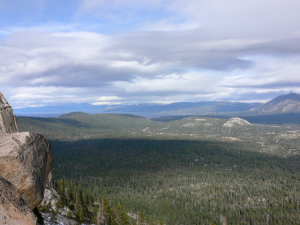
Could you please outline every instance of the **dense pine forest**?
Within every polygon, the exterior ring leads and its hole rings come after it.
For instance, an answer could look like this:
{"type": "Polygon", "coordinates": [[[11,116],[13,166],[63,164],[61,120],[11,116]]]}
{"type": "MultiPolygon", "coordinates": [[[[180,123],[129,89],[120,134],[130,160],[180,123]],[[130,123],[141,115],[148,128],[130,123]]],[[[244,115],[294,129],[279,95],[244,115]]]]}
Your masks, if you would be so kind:
{"type": "MultiPolygon", "coordinates": [[[[60,179],[55,182],[55,188],[59,195],[60,196],[57,200],[54,208],[50,202],[46,203],[46,202],[41,203],[38,208],[37,213],[40,216],[40,212],[45,213],[49,213],[50,217],[51,224],[59,224],[57,219],[57,215],[64,207],[68,207],[70,210],[67,215],[67,217],[74,220],[79,224],[85,223],[92,224],[120,225],[139,224],[163,224],[160,220],[156,223],[151,222],[150,219],[140,212],[136,214],[128,214],[120,203],[116,204],[108,200],[104,197],[95,198],[95,196],[89,187],[83,188],[81,184],[77,185],[75,183],[60,179]],[[55,211],[52,209],[55,208],[55,211]]],[[[40,220],[38,224],[44,224],[44,220],[39,216],[40,220]]]]}
{"type": "Polygon", "coordinates": [[[95,115],[76,113],[57,118],[36,118],[18,117],[20,130],[33,130],[41,133],[50,139],[54,155],[54,165],[53,172],[58,192],[63,196],[62,201],[75,211],[78,221],[84,222],[84,217],[93,221],[97,220],[97,213],[100,209],[108,214],[113,221],[121,215],[125,223],[137,224],[136,218],[146,218],[139,224],[226,224],[286,224],[300,224],[300,185],[299,128],[296,124],[274,125],[244,125],[224,126],[228,119],[193,117],[167,122],[153,121],[139,117],[109,114],[95,115]],[[82,202],[83,208],[75,205],[82,202]],[[67,190],[74,190],[72,195],[67,190]],[[94,210],[86,210],[90,206],[94,210]]]}

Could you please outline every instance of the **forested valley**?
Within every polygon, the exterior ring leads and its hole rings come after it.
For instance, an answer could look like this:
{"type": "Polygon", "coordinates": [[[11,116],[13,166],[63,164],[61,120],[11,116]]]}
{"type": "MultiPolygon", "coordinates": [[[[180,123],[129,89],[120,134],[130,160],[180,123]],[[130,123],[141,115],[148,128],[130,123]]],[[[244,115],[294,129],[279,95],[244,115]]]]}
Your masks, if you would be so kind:
{"type": "Polygon", "coordinates": [[[38,132],[50,139],[54,156],[53,174],[56,181],[56,189],[62,195],[62,203],[75,211],[73,216],[80,222],[95,222],[99,210],[107,214],[111,224],[255,224],[300,224],[300,179],[299,175],[300,169],[299,145],[300,129],[297,124],[272,125],[250,124],[228,124],[229,119],[192,117],[166,122],[153,121],[144,118],[127,115],[102,114],[94,115],[75,113],[56,118],[40,118],[18,117],[19,130],[30,130],[38,132]]]}

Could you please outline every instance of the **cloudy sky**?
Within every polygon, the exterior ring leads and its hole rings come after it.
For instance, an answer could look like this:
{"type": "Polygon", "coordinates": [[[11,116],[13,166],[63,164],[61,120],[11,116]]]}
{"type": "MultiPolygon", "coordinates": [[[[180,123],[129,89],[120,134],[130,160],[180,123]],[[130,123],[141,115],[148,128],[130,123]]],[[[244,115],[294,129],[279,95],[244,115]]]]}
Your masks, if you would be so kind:
{"type": "Polygon", "coordinates": [[[117,0],[0,0],[0,90],[14,108],[30,106],[55,105],[68,102],[100,104],[168,103],[182,101],[223,100],[236,101],[265,101],[282,94],[293,92],[300,93],[300,0],[294,0],[117,0]]]}

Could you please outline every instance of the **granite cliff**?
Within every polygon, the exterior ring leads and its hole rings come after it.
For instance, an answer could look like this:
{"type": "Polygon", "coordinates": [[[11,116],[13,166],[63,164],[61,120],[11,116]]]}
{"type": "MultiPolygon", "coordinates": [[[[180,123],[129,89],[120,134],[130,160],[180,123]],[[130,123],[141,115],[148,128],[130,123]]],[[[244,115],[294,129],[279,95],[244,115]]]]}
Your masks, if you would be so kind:
{"type": "Polygon", "coordinates": [[[16,117],[14,116],[12,108],[2,94],[0,92],[0,224],[12,225],[16,224],[20,225],[25,224],[27,225],[36,224],[36,218],[32,211],[36,207],[43,201],[45,187],[48,175],[51,170],[53,162],[53,157],[50,144],[48,140],[38,133],[26,132],[18,132],[16,117]]]}

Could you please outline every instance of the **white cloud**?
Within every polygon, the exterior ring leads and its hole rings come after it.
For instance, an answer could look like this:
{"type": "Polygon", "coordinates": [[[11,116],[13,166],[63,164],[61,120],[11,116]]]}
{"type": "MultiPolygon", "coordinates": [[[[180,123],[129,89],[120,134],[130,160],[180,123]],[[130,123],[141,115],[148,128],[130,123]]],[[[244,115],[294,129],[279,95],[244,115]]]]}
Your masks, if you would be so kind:
{"type": "Polygon", "coordinates": [[[184,74],[172,74],[156,76],[156,77],[152,79],[142,78],[135,79],[129,82],[120,81],[114,82],[114,87],[117,89],[123,89],[127,92],[139,93],[144,92],[177,92],[194,93],[212,91],[216,85],[217,81],[217,77],[212,74],[206,73],[202,73],[188,72],[184,74]]]}
{"type": "Polygon", "coordinates": [[[178,20],[178,18],[174,18],[170,17],[171,18],[162,19],[158,21],[151,22],[147,22],[139,25],[138,28],[139,30],[146,31],[176,31],[193,30],[198,29],[200,28],[199,24],[193,21],[186,21],[178,20]]]}
{"type": "Polygon", "coordinates": [[[213,35],[213,38],[269,38],[282,36],[290,33],[299,31],[298,21],[300,17],[298,11],[300,4],[299,0],[263,0],[242,1],[236,0],[214,0],[216,1],[203,0],[199,1],[195,0],[146,0],[142,1],[130,0],[82,0],[80,6],[79,12],[82,14],[88,14],[111,21],[135,24],[139,30],[154,30],[169,31],[191,29],[201,28],[204,35],[213,35]]]}
{"type": "MultiPolygon", "coordinates": [[[[87,101],[97,104],[118,104],[122,102],[155,101],[175,101],[179,99],[203,100],[208,99],[229,99],[237,94],[256,93],[264,88],[272,92],[277,89],[290,87],[293,91],[293,85],[300,82],[298,74],[299,66],[300,50],[292,48],[282,39],[278,40],[266,39],[243,39],[209,40],[201,38],[201,34],[188,31],[178,32],[143,32],[126,34],[121,36],[105,35],[89,32],[56,33],[52,34],[40,33],[19,33],[7,38],[0,43],[0,57],[1,85],[9,85],[18,89],[25,87],[22,91],[28,95],[17,94],[10,96],[13,101],[28,99],[28,104],[47,104],[55,102],[66,102],[75,99],[80,102],[87,101]],[[98,99],[92,96],[116,96],[117,99],[98,99]],[[145,95],[151,96],[152,99],[146,99],[145,95]],[[90,97],[81,97],[78,92],[79,88],[81,95],[90,97]],[[71,94],[67,95],[69,89],[71,94]]],[[[292,36],[296,42],[300,42],[296,35],[292,36]]]]}
{"type": "Polygon", "coordinates": [[[123,97],[113,96],[102,96],[98,98],[97,97],[96,102],[93,102],[92,105],[118,105],[123,103],[119,101],[121,100],[125,100],[124,99],[123,97]]]}
{"type": "Polygon", "coordinates": [[[45,105],[57,105],[65,103],[81,103],[85,102],[90,103],[95,101],[99,96],[96,89],[73,88],[63,87],[46,86],[28,87],[23,86],[21,87],[15,87],[11,86],[0,91],[7,97],[7,98],[13,108],[18,107],[16,108],[25,107],[32,107],[36,105],[44,106],[45,105]]]}
{"type": "Polygon", "coordinates": [[[114,96],[102,96],[98,98],[97,101],[111,101],[122,100],[123,98],[122,97],[114,96]]]}
{"type": "MultiPolygon", "coordinates": [[[[272,0],[259,1],[217,0],[213,2],[206,0],[152,0],[140,1],[118,0],[82,0],[69,21],[50,20],[45,24],[37,23],[27,27],[12,25],[8,27],[0,27],[0,35],[7,37],[0,39],[0,82],[3,92],[6,92],[15,105],[43,105],[58,102],[87,102],[97,104],[110,104],[146,102],[169,102],[181,100],[187,101],[227,99],[239,98],[245,100],[263,94],[262,99],[269,98],[264,94],[298,91],[300,84],[299,67],[300,55],[300,29],[298,23],[300,16],[298,12],[300,5],[298,0],[272,0]],[[109,26],[116,30],[110,34],[107,30],[109,26]]],[[[39,10],[45,6],[39,4],[39,10]]],[[[45,1],[46,6],[51,1],[45,1]]]]}

